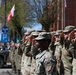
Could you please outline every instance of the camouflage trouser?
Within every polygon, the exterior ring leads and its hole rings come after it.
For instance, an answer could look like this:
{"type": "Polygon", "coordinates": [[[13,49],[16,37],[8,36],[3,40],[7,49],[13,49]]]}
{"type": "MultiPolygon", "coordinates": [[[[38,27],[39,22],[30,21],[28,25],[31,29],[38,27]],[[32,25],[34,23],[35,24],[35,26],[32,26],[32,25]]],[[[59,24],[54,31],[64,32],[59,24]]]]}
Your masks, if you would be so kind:
{"type": "Polygon", "coordinates": [[[64,75],[72,75],[72,66],[64,66],[64,75]]]}
{"type": "Polygon", "coordinates": [[[30,75],[34,75],[35,73],[36,61],[34,58],[32,58],[31,69],[30,75]]]}
{"type": "Polygon", "coordinates": [[[12,63],[11,61],[12,69],[16,74],[16,66],[14,60],[12,63]]]}
{"type": "Polygon", "coordinates": [[[24,64],[25,54],[23,52],[21,63],[21,71],[22,75],[24,75],[24,64]]]}
{"type": "Polygon", "coordinates": [[[64,75],[72,75],[72,58],[71,53],[67,52],[69,51],[67,50],[64,48],[63,47],[62,54],[62,60],[64,68],[64,75]]]}
{"type": "Polygon", "coordinates": [[[21,74],[21,56],[17,55],[19,56],[17,56],[18,58],[16,62],[16,68],[17,74],[21,74]]]}
{"type": "Polygon", "coordinates": [[[21,71],[22,75],[30,75],[31,67],[30,57],[25,56],[24,52],[23,54],[21,64],[21,71]]]}
{"type": "Polygon", "coordinates": [[[72,62],[73,66],[73,71],[72,75],[76,75],[76,59],[73,59],[73,64],[72,62]]]}
{"type": "Polygon", "coordinates": [[[31,67],[31,61],[30,57],[25,56],[24,65],[25,71],[25,75],[30,75],[31,67]]]}

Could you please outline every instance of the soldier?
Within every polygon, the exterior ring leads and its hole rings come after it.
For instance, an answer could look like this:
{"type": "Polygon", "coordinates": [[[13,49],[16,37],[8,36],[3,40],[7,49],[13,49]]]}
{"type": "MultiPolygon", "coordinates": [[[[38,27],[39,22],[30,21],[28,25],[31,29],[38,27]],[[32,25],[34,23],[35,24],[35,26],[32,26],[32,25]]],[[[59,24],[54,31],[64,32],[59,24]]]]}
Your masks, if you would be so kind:
{"type": "Polygon", "coordinates": [[[22,74],[25,75],[30,75],[31,63],[31,56],[32,56],[30,52],[31,52],[31,50],[32,40],[31,42],[32,36],[29,34],[32,34],[30,33],[34,31],[26,31],[28,32],[24,34],[27,35],[25,39],[26,39],[24,46],[25,46],[22,58],[23,62],[24,63],[20,63],[24,66],[20,66],[22,67],[21,70],[22,74]]]}
{"type": "Polygon", "coordinates": [[[57,65],[55,66],[57,66],[57,70],[59,75],[63,75],[64,73],[63,65],[61,60],[62,50],[63,45],[61,44],[61,40],[60,35],[63,33],[62,30],[58,30],[55,35],[56,39],[55,44],[55,52],[54,56],[56,56],[57,65]]]}
{"type": "Polygon", "coordinates": [[[37,54],[39,53],[39,52],[35,46],[34,48],[35,44],[35,41],[36,43],[35,38],[38,36],[39,32],[37,31],[33,32],[30,34],[33,36],[31,49],[32,60],[31,65],[31,70],[30,75],[34,75],[35,71],[36,63],[36,59],[35,59],[37,54]]]}
{"type": "Polygon", "coordinates": [[[62,60],[62,61],[64,65],[64,75],[72,75],[72,61],[73,57],[71,52],[69,50],[70,45],[71,41],[68,36],[69,36],[69,33],[76,27],[72,26],[68,26],[64,28],[66,29],[62,32],[64,32],[64,42],[62,52],[62,58],[61,56],[62,60]]]}
{"type": "Polygon", "coordinates": [[[56,33],[54,30],[52,33],[51,31],[52,39],[51,37],[51,42],[48,48],[49,48],[49,49],[52,53],[52,55],[54,55],[56,46],[55,47],[55,43],[56,39],[54,34],[56,33]]]}
{"type": "Polygon", "coordinates": [[[21,71],[22,75],[25,75],[25,69],[24,65],[25,55],[24,51],[26,46],[25,42],[27,38],[30,34],[30,32],[27,32],[24,34],[23,41],[24,44],[23,45],[24,47],[22,56],[21,63],[21,71]]]}
{"type": "Polygon", "coordinates": [[[12,72],[16,73],[16,67],[14,57],[15,59],[15,43],[13,39],[11,46],[9,56],[11,63],[13,72],[12,70],[12,72]]]}
{"type": "Polygon", "coordinates": [[[74,29],[70,34],[71,43],[69,49],[69,50],[72,54],[73,55],[73,59],[72,66],[73,64],[73,68],[72,72],[73,70],[72,75],[76,75],[76,29],[74,29]]]}
{"type": "Polygon", "coordinates": [[[23,54],[21,46],[22,44],[21,40],[20,39],[16,45],[16,52],[15,50],[16,54],[15,52],[16,57],[15,55],[16,59],[15,61],[16,63],[16,67],[17,71],[16,69],[18,75],[21,75],[21,62],[22,54],[23,54]]]}
{"type": "Polygon", "coordinates": [[[37,45],[39,52],[40,53],[36,55],[36,68],[35,71],[36,69],[35,73],[37,73],[34,75],[57,75],[56,68],[56,63],[55,58],[54,60],[52,54],[48,49],[48,47],[51,41],[51,39],[50,35],[49,35],[46,33],[43,32],[39,34],[37,38],[35,38],[35,39],[37,43],[37,45]]]}
{"type": "Polygon", "coordinates": [[[55,32],[51,32],[52,36],[52,40],[49,47],[49,50],[51,50],[53,55],[55,54],[55,53],[56,43],[55,45],[56,41],[58,44],[57,40],[59,40],[59,35],[62,31],[63,30],[58,30],[55,32]]]}
{"type": "Polygon", "coordinates": [[[18,64],[17,64],[19,59],[18,56],[18,52],[17,43],[15,43],[15,49],[14,58],[16,70],[17,75],[18,73],[18,64]]]}

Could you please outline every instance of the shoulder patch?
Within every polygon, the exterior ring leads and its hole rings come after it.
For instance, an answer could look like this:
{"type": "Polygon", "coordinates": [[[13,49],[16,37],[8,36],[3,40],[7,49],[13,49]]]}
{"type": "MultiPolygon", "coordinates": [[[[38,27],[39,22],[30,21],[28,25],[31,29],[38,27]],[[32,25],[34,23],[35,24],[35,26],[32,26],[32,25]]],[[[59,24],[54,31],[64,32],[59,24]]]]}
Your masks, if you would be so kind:
{"type": "Polygon", "coordinates": [[[51,65],[48,65],[46,69],[48,70],[46,71],[50,71],[51,69],[51,65]]]}

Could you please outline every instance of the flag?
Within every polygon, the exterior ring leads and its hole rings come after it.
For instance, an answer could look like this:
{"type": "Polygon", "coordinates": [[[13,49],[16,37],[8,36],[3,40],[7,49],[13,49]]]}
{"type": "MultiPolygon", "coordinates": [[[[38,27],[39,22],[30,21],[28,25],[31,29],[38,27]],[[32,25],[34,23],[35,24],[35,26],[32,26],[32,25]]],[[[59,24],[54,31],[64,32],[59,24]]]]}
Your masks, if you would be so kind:
{"type": "Polygon", "coordinates": [[[11,20],[11,18],[14,16],[15,4],[10,11],[10,12],[7,18],[7,22],[11,20]]]}
{"type": "Polygon", "coordinates": [[[64,0],[64,6],[66,9],[67,5],[66,0],[64,0]]]}
{"type": "Polygon", "coordinates": [[[52,0],[49,1],[49,5],[51,8],[52,4],[52,0]]]}

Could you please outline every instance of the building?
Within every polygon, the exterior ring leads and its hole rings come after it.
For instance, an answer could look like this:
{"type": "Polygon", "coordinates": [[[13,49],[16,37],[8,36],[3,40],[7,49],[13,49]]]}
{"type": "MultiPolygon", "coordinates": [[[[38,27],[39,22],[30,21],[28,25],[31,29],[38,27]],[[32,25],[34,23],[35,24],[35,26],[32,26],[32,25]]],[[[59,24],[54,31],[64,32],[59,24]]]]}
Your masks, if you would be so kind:
{"type": "Polygon", "coordinates": [[[66,0],[67,6],[65,9],[65,26],[70,25],[76,26],[76,0],[66,0]]]}
{"type": "Polygon", "coordinates": [[[52,28],[52,31],[60,29],[64,29],[66,26],[71,25],[75,26],[76,28],[76,0],[57,0],[57,13],[56,11],[57,15],[57,19],[55,23],[53,23],[51,30],[52,28]]]}

